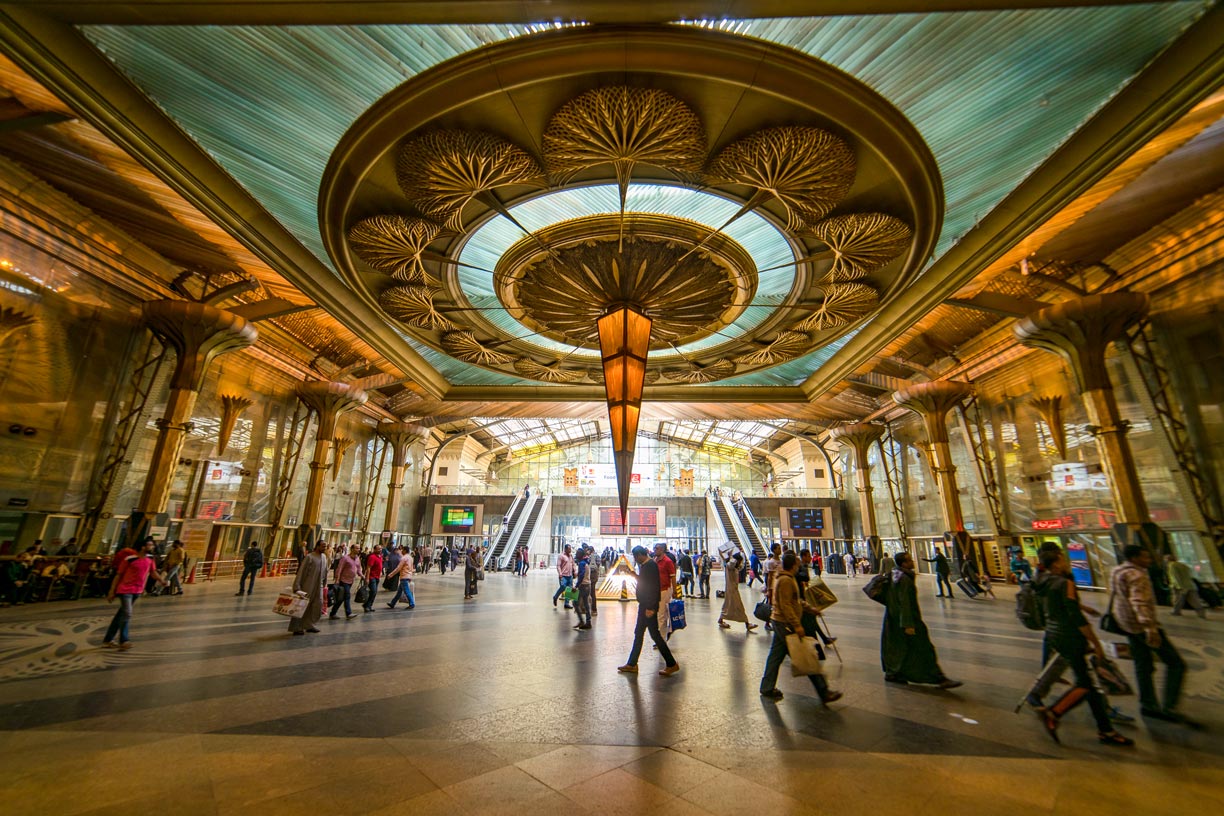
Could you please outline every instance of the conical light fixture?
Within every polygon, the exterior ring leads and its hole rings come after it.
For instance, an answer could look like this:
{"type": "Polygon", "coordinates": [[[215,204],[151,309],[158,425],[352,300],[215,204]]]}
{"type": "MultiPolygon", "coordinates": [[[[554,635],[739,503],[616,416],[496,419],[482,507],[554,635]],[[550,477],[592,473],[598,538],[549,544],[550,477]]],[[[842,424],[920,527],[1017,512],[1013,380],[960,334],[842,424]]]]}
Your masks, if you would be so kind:
{"type": "Polygon", "coordinates": [[[628,528],[627,511],[636,437],[640,414],[652,320],[631,304],[617,304],[610,308],[597,322],[617,481],[622,523],[628,528]]]}

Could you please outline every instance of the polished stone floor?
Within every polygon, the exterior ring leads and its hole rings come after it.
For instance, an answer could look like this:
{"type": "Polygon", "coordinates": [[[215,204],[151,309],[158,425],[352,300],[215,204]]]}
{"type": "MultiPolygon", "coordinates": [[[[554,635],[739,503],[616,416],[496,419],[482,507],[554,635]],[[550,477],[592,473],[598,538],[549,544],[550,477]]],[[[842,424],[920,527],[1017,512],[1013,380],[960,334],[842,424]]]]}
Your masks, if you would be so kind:
{"type": "MultiPolygon", "coordinates": [[[[923,582],[922,605],[945,671],[966,684],[954,692],[885,685],[877,663],[880,609],[859,592],[864,580],[829,579],[842,601],[826,613],[845,663],[831,657],[827,674],[846,697],[825,709],[805,681],[783,670],[781,703],[764,702],[756,693],[769,636],[715,627],[719,601],[689,601],[689,627],[671,639],[683,671],[668,679],[654,674],[661,661],[647,647],[638,677],[617,674],[630,645],[635,605],[604,601],[591,632],[575,632],[573,616],[548,601],[556,580],[542,571],[524,579],[490,574],[476,602],[463,602],[459,576],[418,578],[416,610],[386,610],[381,596],[375,614],[321,623],[322,633],[291,639],[270,605],[284,579],[264,579],[251,597],[234,598],[232,585],[189,586],[185,597],[141,599],[131,628],[135,649],[122,653],[98,647],[113,608],[94,600],[0,610],[0,799],[5,814],[416,814],[578,813],[855,814],[1211,813],[1224,808],[1224,616],[1166,618],[1168,630],[1192,667],[1182,708],[1208,726],[1204,731],[1140,721],[1123,729],[1138,741],[1132,750],[1099,746],[1087,710],[1071,715],[1056,746],[1029,713],[1013,714],[1014,703],[1039,666],[1039,637],[1015,622],[1011,590],[1000,587],[998,601],[938,601],[923,582]]],[[[1120,698],[1121,708],[1137,714],[1134,698],[1120,698]]]]}

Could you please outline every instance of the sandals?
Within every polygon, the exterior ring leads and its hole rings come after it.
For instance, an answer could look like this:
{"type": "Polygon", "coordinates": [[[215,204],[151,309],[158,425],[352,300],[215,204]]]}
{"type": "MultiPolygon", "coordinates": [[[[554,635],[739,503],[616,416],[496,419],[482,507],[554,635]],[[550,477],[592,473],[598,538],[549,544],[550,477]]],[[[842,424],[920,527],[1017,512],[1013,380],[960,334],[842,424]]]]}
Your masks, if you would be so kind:
{"type": "Polygon", "coordinates": [[[1118,733],[1117,731],[1111,731],[1098,734],[1099,743],[1121,747],[1134,746],[1134,740],[1118,733]]]}
{"type": "Polygon", "coordinates": [[[718,621],[718,625],[720,628],[727,629],[731,629],[730,625],[721,620],[718,621]]]}

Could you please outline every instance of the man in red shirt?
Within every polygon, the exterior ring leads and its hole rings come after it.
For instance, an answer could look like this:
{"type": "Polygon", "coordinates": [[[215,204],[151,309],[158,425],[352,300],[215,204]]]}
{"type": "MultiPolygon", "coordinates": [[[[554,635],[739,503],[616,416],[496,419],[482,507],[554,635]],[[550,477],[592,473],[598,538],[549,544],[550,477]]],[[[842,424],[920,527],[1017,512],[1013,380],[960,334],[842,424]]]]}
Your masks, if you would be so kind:
{"type": "Polygon", "coordinates": [[[659,627],[665,638],[669,638],[672,630],[668,608],[668,604],[674,595],[675,579],[677,572],[676,565],[667,552],[665,543],[661,542],[655,544],[655,560],[658,565],[660,592],[659,627]]]}
{"type": "Polygon", "coordinates": [[[366,582],[367,596],[362,610],[366,613],[374,612],[373,606],[382,575],[383,561],[379,550],[376,546],[373,551],[366,557],[364,576],[366,582]]]}

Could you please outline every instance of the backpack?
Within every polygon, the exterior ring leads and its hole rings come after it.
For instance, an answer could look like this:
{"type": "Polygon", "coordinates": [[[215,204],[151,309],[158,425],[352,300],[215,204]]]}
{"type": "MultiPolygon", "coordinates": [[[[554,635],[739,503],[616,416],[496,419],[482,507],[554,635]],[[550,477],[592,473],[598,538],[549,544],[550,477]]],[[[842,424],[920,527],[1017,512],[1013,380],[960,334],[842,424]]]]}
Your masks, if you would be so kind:
{"type": "Polygon", "coordinates": [[[1036,592],[1031,581],[1026,581],[1021,583],[1016,599],[1016,615],[1019,621],[1027,628],[1031,630],[1042,631],[1046,628],[1045,616],[1041,601],[1036,592]]]}
{"type": "Polygon", "coordinates": [[[883,605],[887,604],[888,591],[891,584],[891,575],[887,574],[878,574],[871,579],[863,588],[863,592],[867,597],[876,602],[883,605]]]}

